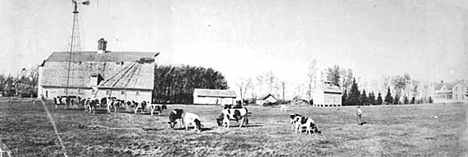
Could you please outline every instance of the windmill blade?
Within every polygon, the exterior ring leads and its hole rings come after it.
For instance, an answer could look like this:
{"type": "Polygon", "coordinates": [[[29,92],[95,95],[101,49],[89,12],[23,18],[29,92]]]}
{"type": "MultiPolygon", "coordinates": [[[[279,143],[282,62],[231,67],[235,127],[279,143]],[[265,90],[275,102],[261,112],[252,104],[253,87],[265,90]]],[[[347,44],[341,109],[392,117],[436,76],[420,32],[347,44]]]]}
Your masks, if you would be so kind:
{"type": "Polygon", "coordinates": [[[84,5],[90,5],[90,1],[88,0],[81,3],[84,5]]]}

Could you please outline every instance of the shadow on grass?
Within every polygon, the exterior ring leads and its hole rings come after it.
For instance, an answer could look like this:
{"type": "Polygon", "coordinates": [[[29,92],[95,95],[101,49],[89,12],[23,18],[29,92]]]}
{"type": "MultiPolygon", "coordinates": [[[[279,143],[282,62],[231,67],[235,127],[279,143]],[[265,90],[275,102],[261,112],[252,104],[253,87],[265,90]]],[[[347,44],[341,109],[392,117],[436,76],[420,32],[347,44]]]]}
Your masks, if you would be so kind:
{"type": "Polygon", "coordinates": [[[164,128],[141,128],[145,131],[160,131],[164,130],[164,128]]]}

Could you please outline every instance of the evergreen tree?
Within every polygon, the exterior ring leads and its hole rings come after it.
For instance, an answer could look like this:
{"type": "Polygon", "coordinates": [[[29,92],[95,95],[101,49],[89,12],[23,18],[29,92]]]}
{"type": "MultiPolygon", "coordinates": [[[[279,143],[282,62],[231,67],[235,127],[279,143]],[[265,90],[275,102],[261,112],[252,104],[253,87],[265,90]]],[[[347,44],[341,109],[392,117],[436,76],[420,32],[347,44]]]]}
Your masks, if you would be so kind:
{"type": "Polygon", "coordinates": [[[380,91],[378,94],[378,96],[376,102],[377,105],[381,105],[383,102],[380,91]]]}
{"type": "Polygon", "coordinates": [[[397,93],[394,98],[394,100],[393,104],[399,104],[399,103],[400,99],[399,101],[400,97],[397,93]]]}
{"type": "Polygon", "coordinates": [[[429,103],[433,103],[433,101],[432,97],[429,97],[428,100],[429,103]]]}
{"type": "Polygon", "coordinates": [[[393,104],[393,98],[391,94],[390,87],[388,87],[387,93],[385,99],[385,103],[388,104],[393,104]]]}
{"type": "Polygon", "coordinates": [[[371,104],[375,105],[376,104],[375,95],[373,92],[371,92],[368,97],[368,103],[371,104]]]}
{"type": "Polygon", "coordinates": [[[343,95],[342,96],[342,104],[343,106],[347,106],[348,105],[347,102],[348,97],[347,90],[345,90],[343,95]]]}
{"type": "Polygon", "coordinates": [[[405,95],[403,98],[403,103],[405,104],[409,104],[409,100],[407,96],[405,95]]]}
{"type": "Polygon", "coordinates": [[[414,95],[411,100],[410,104],[415,104],[416,102],[414,95]]]}
{"type": "Polygon", "coordinates": [[[355,79],[353,79],[353,83],[351,87],[350,92],[348,95],[348,97],[347,104],[350,105],[356,105],[360,104],[359,98],[360,94],[360,92],[358,88],[358,86],[355,79]]]}
{"type": "Polygon", "coordinates": [[[368,100],[367,95],[365,90],[363,90],[360,96],[360,101],[362,105],[364,105],[368,104],[368,100]]]}

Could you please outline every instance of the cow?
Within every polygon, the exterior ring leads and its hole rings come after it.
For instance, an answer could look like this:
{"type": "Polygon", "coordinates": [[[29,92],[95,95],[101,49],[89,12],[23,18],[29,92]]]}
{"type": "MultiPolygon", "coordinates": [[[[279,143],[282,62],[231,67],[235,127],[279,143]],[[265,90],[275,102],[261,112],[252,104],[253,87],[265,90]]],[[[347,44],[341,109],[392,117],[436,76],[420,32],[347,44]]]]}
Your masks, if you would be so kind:
{"type": "Polygon", "coordinates": [[[141,107],[141,110],[143,113],[146,108],[148,103],[147,101],[142,101],[141,103],[137,103],[133,101],[134,104],[136,104],[136,107],[134,111],[136,115],[139,108],[140,109],[141,107]]]}
{"type": "Polygon", "coordinates": [[[302,132],[302,128],[305,127],[306,129],[306,134],[316,133],[321,134],[321,131],[319,131],[313,119],[310,118],[305,116],[302,116],[298,114],[292,114],[291,113],[290,118],[294,118],[292,120],[292,122],[294,126],[294,131],[295,133],[300,132],[302,132]]]}
{"type": "Polygon", "coordinates": [[[182,117],[186,130],[188,130],[188,128],[190,125],[194,126],[194,131],[197,130],[195,131],[201,132],[202,130],[203,125],[202,125],[199,117],[198,116],[198,115],[191,113],[187,112],[182,114],[182,117]]]}
{"type": "Polygon", "coordinates": [[[173,109],[171,113],[169,115],[169,120],[168,125],[169,123],[170,128],[174,129],[175,125],[177,124],[177,120],[178,120],[182,123],[179,124],[184,124],[183,117],[184,116],[182,116],[184,112],[183,109],[182,109],[176,108],[178,109],[173,109]]]}
{"type": "Polygon", "coordinates": [[[302,115],[298,114],[290,114],[290,116],[291,124],[290,122],[292,130],[294,130],[295,126],[295,118],[298,117],[302,117],[302,115]]]}
{"type": "Polygon", "coordinates": [[[226,108],[222,110],[221,114],[218,119],[217,117],[217,122],[218,126],[223,126],[229,128],[230,126],[230,120],[235,120],[238,124],[240,119],[241,122],[239,126],[240,127],[242,127],[245,123],[246,127],[248,124],[248,120],[247,116],[248,112],[247,108],[243,107],[242,108],[238,108],[230,109],[226,108]]]}
{"type": "Polygon", "coordinates": [[[108,112],[111,112],[112,107],[114,110],[114,112],[117,112],[117,108],[120,106],[123,106],[124,102],[124,100],[117,99],[116,97],[107,97],[109,98],[105,101],[107,101],[107,105],[106,105],[108,112]]]}
{"type": "Polygon", "coordinates": [[[163,110],[167,109],[167,106],[165,104],[161,105],[155,104],[148,104],[148,106],[150,109],[151,115],[153,115],[154,111],[160,112],[157,114],[160,115],[161,115],[163,110]]]}
{"type": "Polygon", "coordinates": [[[88,98],[87,100],[86,98],[85,105],[85,112],[92,113],[94,114],[95,112],[96,107],[99,105],[99,101],[98,99],[94,99],[94,100],[90,98],[88,98]]]}

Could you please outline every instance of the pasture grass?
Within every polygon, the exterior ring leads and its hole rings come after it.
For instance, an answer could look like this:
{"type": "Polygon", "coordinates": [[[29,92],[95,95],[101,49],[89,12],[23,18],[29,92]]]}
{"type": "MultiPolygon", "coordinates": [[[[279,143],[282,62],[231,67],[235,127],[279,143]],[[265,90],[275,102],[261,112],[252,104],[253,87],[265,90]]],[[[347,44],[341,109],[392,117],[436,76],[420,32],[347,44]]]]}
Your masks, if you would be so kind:
{"type": "MultiPolygon", "coordinates": [[[[168,110],[164,111],[162,115],[157,115],[125,113],[122,109],[119,113],[107,113],[103,111],[93,114],[86,113],[82,110],[66,110],[61,107],[57,109],[51,103],[46,101],[47,106],[51,113],[69,156],[467,156],[467,116],[468,104],[429,104],[390,106],[365,106],[361,107],[364,112],[363,119],[367,123],[361,126],[357,125],[355,113],[357,107],[327,108],[318,108],[307,106],[291,106],[289,112],[280,112],[278,107],[247,106],[252,115],[249,119],[249,127],[238,128],[236,122],[231,123],[232,127],[228,129],[216,126],[216,120],[222,108],[217,106],[189,105],[168,105],[169,110],[177,107],[199,115],[205,128],[203,132],[199,133],[181,128],[174,130],[168,128],[168,110]],[[322,133],[310,135],[293,133],[288,115],[292,113],[298,113],[313,118],[322,133]]],[[[62,156],[63,152],[47,116],[40,102],[32,103],[31,99],[23,99],[10,102],[2,97],[0,101],[0,140],[10,148],[13,156],[62,156]]]]}

